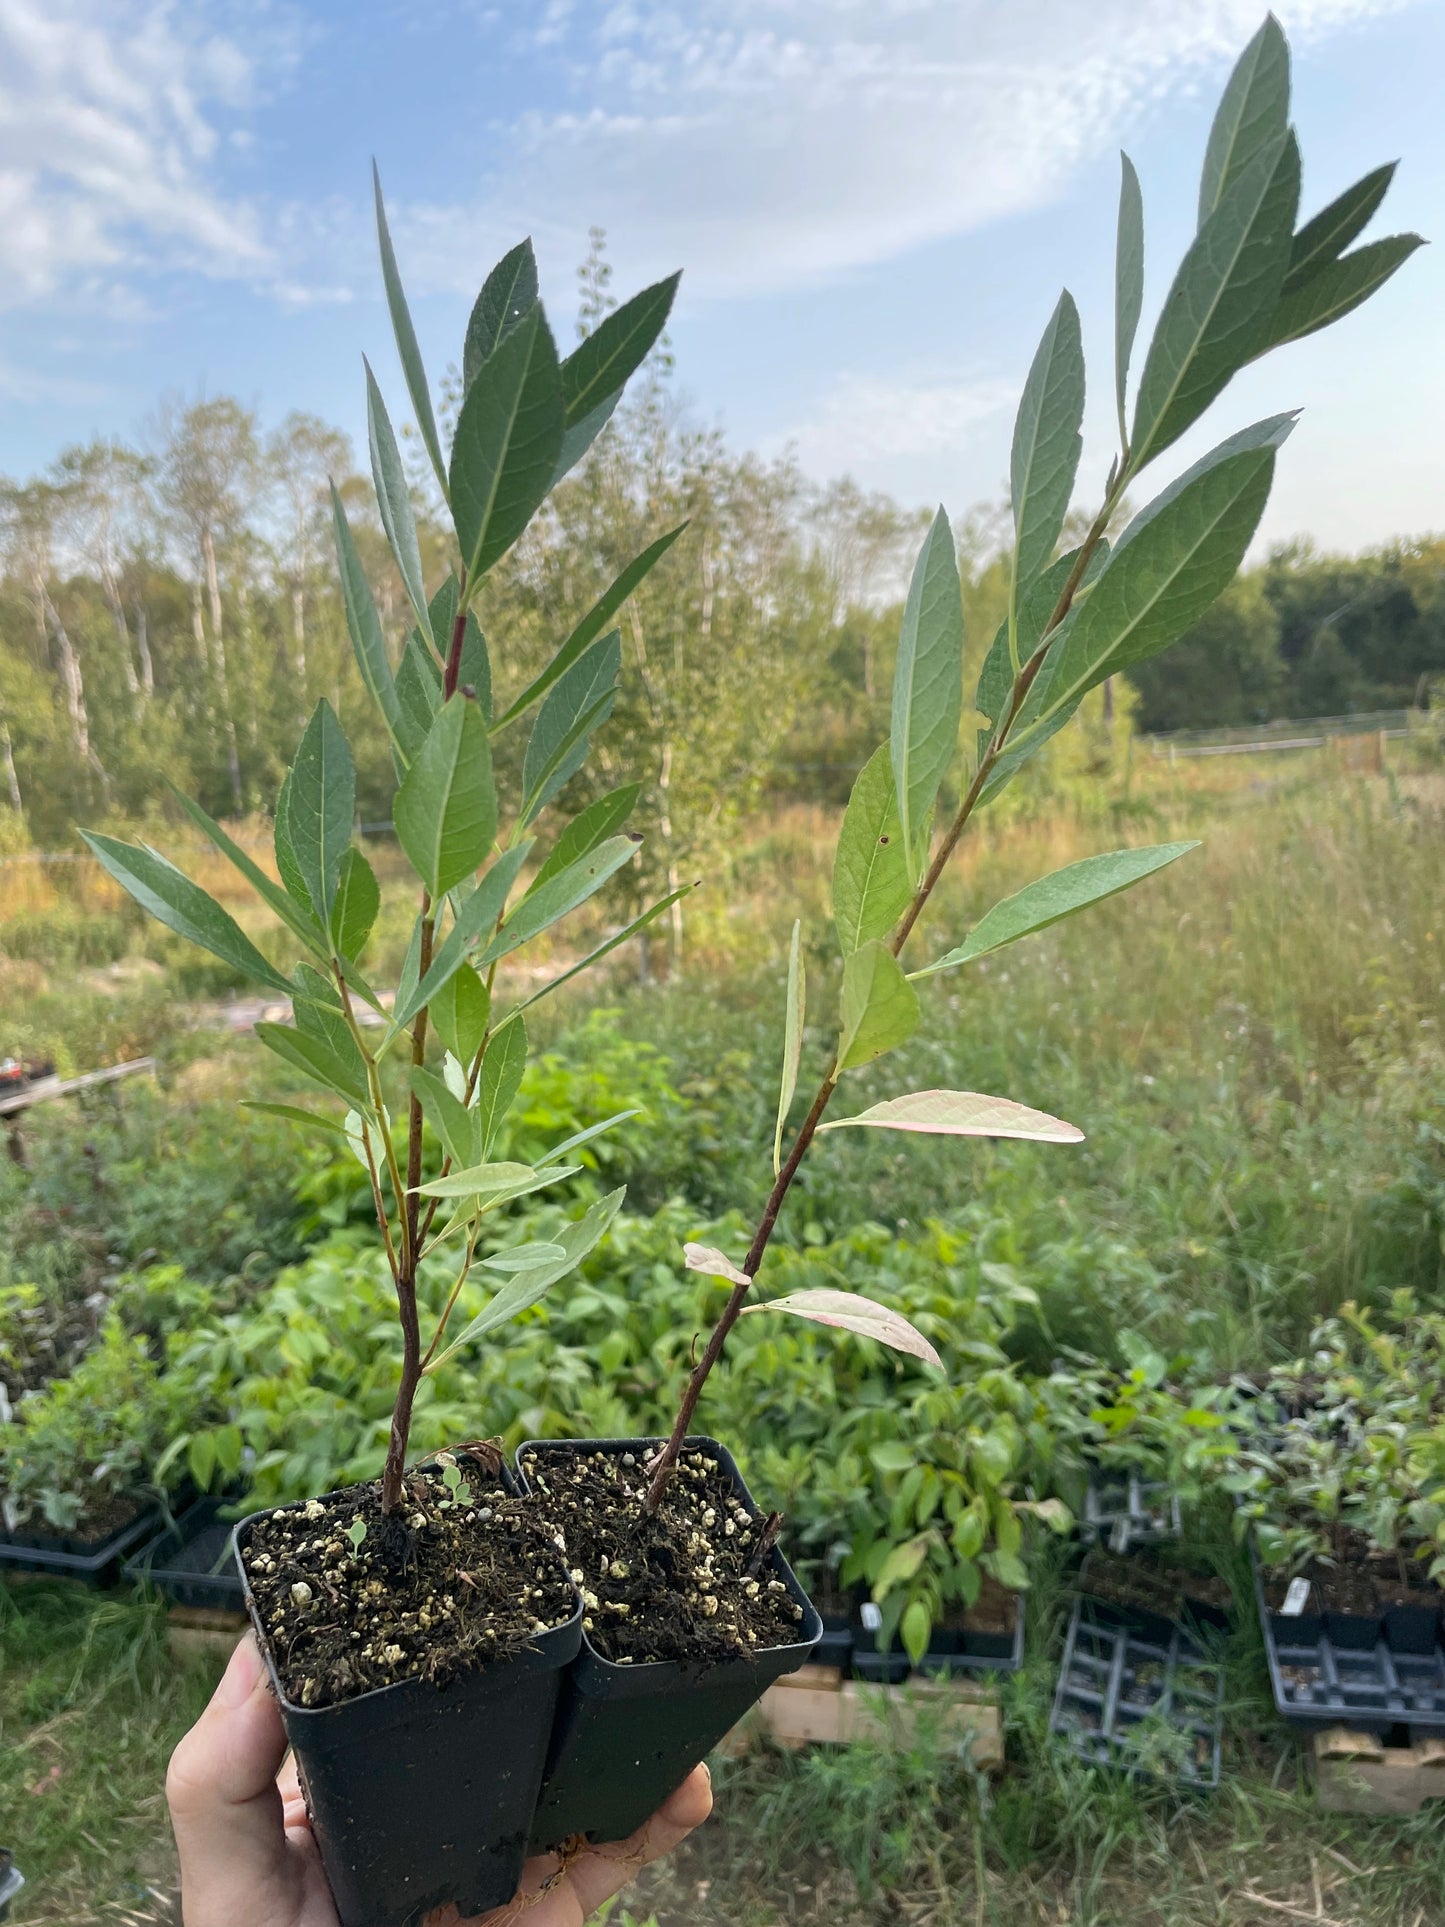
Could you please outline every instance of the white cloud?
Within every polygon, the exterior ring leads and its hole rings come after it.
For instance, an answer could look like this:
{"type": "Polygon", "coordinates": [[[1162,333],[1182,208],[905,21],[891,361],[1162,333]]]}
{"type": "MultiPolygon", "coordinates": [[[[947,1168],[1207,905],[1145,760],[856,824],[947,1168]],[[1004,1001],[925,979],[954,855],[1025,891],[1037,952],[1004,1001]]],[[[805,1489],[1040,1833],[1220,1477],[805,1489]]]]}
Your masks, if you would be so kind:
{"type": "Polygon", "coordinates": [[[1019,393],[1017,380],[985,377],[970,381],[925,374],[894,380],[849,373],[828,391],[815,411],[770,444],[765,453],[791,447],[804,469],[821,478],[855,470],[871,476],[891,474],[896,464],[933,468],[935,456],[952,457],[980,423],[1013,407],[1019,393]]]}
{"type": "MultiPolygon", "coordinates": [[[[493,149],[515,158],[488,181],[476,207],[430,211],[437,229],[508,206],[536,227],[599,220],[610,228],[632,269],[688,262],[692,298],[815,284],[1045,203],[1060,193],[1077,165],[1119,141],[1171,98],[1217,79],[1260,21],[1258,0],[926,0],[598,0],[590,10],[548,9],[567,99],[545,112],[523,112],[493,149]]],[[[1297,46],[1344,26],[1399,9],[1410,0],[1284,0],[1278,8],[1297,46]]],[[[431,262],[435,280],[469,285],[476,263],[454,247],[431,262]]]]}
{"type": "Polygon", "coordinates": [[[179,265],[213,275],[253,275],[266,271],[269,256],[254,210],[220,192],[212,175],[224,123],[250,107],[258,84],[257,48],[274,53],[287,42],[283,23],[258,1],[240,14],[251,51],[215,23],[216,5],[179,6],[172,0],[0,0],[0,284],[9,303],[39,300],[121,270],[179,265]]]}

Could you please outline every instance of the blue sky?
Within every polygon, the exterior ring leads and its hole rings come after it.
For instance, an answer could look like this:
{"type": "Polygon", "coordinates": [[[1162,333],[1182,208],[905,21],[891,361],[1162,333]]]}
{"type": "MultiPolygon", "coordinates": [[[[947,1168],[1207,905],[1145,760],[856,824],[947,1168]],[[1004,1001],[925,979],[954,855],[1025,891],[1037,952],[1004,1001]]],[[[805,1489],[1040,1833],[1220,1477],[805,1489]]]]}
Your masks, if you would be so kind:
{"type": "MultiPolygon", "coordinates": [[[[606,226],[620,292],[680,265],[686,273],[672,331],[679,383],[697,417],[770,454],[791,446],[811,474],[838,474],[958,513],[1002,492],[1014,400],[1061,281],[1081,302],[1093,374],[1087,459],[1100,476],[1108,458],[1111,255],[1119,144],[1127,145],[1143,176],[1151,267],[1147,302],[1156,304],[1190,230],[1207,120],[1231,59],[1260,19],[1256,0],[362,0],[0,0],[0,470],[20,475],[90,433],[137,435],[161,393],[236,392],[272,423],[294,407],[361,429],[363,349],[405,412],[374,260],[368,159],[380,160],[398,249],[433,381],[457,355],[471,297],[490,262],[524,231],[534,234],[550,309],[565,339],[589,224],[606,226]]],[[[1419,253],[1366,311],[1248,372],[1213,412],[1214,434],[1291,404],[1307,410],[1285,458],[1263,532],[1348,547],[1445,525],[1444,248],[1419,253]]],[[[1292,38],[1307,213],[1381,159],[1404,163],[1375,232],[1437,228],[1445,205],[1444,0],[1294,0],[1277,8],[1292,38]]]]}

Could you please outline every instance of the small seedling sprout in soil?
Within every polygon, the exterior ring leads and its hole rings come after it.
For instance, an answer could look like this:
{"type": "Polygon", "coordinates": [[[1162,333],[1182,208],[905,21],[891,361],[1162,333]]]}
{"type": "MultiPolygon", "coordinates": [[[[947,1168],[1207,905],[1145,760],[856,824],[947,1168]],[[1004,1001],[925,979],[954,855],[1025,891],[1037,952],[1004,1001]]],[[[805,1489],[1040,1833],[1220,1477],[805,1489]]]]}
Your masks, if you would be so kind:
{"type": "Polygon", "coordinates": [[[1143,202],[1134,165],[1123,155],[1115,275],[1114,384],[1119,440],[1099,506],[1079,544],[1056,556],[1070,511],[1082,445],[1086,374],[1078,309],[1066,290],[1051,316],[1023,387],[1010,458],[1013,532],[1008,609],[984,660],[972,704],[979,724],[960,801],[934,828],[941,792],[952,777],[963,719],[963,613],[953,534],[940,507],[913,572],[901,628],[889,736],[855,781],[833,865],[833,911],[844,966],[836,1044],[786,1156],[781,1147],[796,1093],[806,1006],[800,930],[795,925],[789,960],[782,1078],[774,1146],[774,1181],[742,1264],[709,1247],[689,1246],[687,1265],[732,1284],[727,1303],[684,1387],[674,1426],[652,1466],[645,1507],[655,1513],[672,1475],[703,1389],[738,1318],[749,1311],[782,1311],[869,1335],[933,1360],[932,1346],[902,1320],[846,1293],[812,1292],[746,1305],[791,1186],[818,1132],[847,1127],[1077,1143],[1076,1127],[1007,1099],[939,1089],[899,1095],[846,1119],[826,1116],[841,1080],[909,1040],[923,1019],[917,981],[967,964],[1145,879],[1197,845],[1176,843],[1091,857],[1035,882],[992,908],[955,947],[910,972],[899,959],[972,820],[1109,677],[1164,650],[1200,617],[1232,579],[1258,527],[1272,482],[1276,453],[1295,425],[1296,409],[1241,428],[1193,464],[1109,541],[1127,494],[1148,467],[1192,428],[1237,372],[1269,351],[1329,326],[1373,294],[1421,243],[1418,235],[1391,236],[1345,253],[1381,204],[1394,167],[1377,168],[1296,231],[1302,159],[1289,116],[1290,54],[1281,26],[1270,14],[1235,65],[1210,131],[1199,194],[1198,225],[1166,296],[1128,412],[1130,363],[1143,300],[1143,202]]]}
{"type": "MultiPolygon", "coordinates": [[[[197,803],[178,798],[190,819],[239,870],[307,955],[289,978],[253,944],[225,909],[154,850],[90,832],[85,841],[108,873],[162,922],[294,1005],[294,1025],[258,1023],[255,1033],[290,1069],[345,1104],[343,1119],[291,1104],[254,1105],[348,1146],[365,1171],[397,1296],[403,1357],[382,1482],[382,1514],[400,1510],[414,1400],[424,1374],[536,1303],[599,1243],[623,1200],[618,1189],[549,1241],[524,1243],[479,1260],[501,1283],[459,1334],[448,1330],[489,1213],[577,1174],[576,1152],[631,1112],[581,1130],[530,1165],[494,1154],[527,1063],[526,1009],[649,925],[686,892],[674,889],[540,989],[502,1009],[498,966],[588,901],[635,856],[639,838],[624,829],[641,785],[615,788],[561,827],[540,862],[533,854],[543,813],[584,764],[616,701],[622,651],[613,618],[683,531],[669,530],[630,563],[565,638],[547,666],[509,700],[493,693],[492,664],[477,613],[486,578],[598,436],[665,326],[679,277],[663,280],[608,313],[570,355],[560,360],[541,301],[531,241],[518,244],[486,279],[466,328],[462,399],[446,457],[390,239],[378,176],[375,199],[383,278],[411,409],[457,540],[450,574],[427,597],[410,486],[385,402],[369,364],[365,369],[372,473],[381,520],[413,623],[395,666],[339,493],[331,495],[345,615],[362,681],[385,721],[396,775],[394,828],[421,895],[396,995],[388,1010],[360,965],[381,904],[377,878],[353,838],[358,788],[350,748],[330,704],[318,702],[275,804],[276,883],[197,803]],[[445,1249],[456,1275],[427,1343],[420,1328],[419,1269],[445,1249]],[[491,744],[535,710],[515,795],[499,797],[491,744]],[[382,1086],[388,1058],[405,1060],[405,1118],[395,1123],[382,1086]],[[427,1126],[443,1147],[439,1172],[423,1166],[427,1126]],[[439,1073],[426,1063],[433,1034],[446,1049],[439,1073]]],[[[467,1503],[468,1489],[454,1463],[444,1469],[450,1505],[467,1503]]]]}

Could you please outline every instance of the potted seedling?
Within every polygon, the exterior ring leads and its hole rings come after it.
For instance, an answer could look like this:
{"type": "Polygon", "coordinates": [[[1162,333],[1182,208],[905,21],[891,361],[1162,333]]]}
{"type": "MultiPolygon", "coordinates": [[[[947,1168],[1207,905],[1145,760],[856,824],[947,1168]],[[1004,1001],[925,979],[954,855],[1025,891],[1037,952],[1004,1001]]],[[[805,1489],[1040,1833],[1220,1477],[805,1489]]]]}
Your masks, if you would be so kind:
{"type": "MultiPolygon", "coordinates": [[[[781,1092],[773,1148],[774,1179],[745,1255],[689,1246],[685,1263],[728,1284],[728,1299],[687,1380],[667,1439],[526,1446],[519,1463],[587,1588],[582,1657],[571,1677],[539,1814],[539,1842],[565,1831],[619,1832],[640,1819],[819,1628],[776,1556],[768,1578],[757,1551],[770,1534],[719,1445],[690,1435],[699,1400],[739,1317],[790,1314],[882,1339],[937,1364],[931,1345],[890,1312],[847,1294],[813,1290],[770,1299],[753,1295],[792,1183],[820,1132],[855,1129],[1074,1143],[1081,1131],[1023,1103],[961,1090],[910,1091],[839,1116],[834,1101],[865,1068],[911,1039],[924,1019],[919,981],[960,968],[1152,875],[1194,846],[1180,843],[1093,856],[1032,884],[992,909],[943,953],[912,963],[929,900],[974,819],[1110,677],[1166,648],[1203,614],[1233,576],[1257,529],[1294,410],[1234,431],[1125,522],[1124,506],[1147,472],[1193,428],[1236,373],[1272,348],[1324,328],[1367,298],[1420,243],[1404,235],[1346,252],[1380,203],[1393,170],[1380,168],[1297,229],[1301,158],[1289,117],[1289,47],[1271,15],[1235,67],[1211,129],[1201,181],[1198,226],[1166,295],[1129,409],[1129,367],[1143,300],[1144,236],[1140,184],[1126,157],[1118,214],[1113,386],[1120,442],[1083,540],[1059,554],[1080,460],[1085,391],[1080,316],[1066,292],[1051,316],[1024,386],[1011,449],[1012,544],[1008,612],[982,659],[967,757],[958,754],[965,721],[963,615],[953,533],[940,509],[914,569],[899,637],[890,735],[858,776],[844,818],[833,871],[833,913],[842,959],[841,991],[817,1088],[794,1125],[804,1035],[804,953],[796,925],[788,965],[781,1092]],[[734,1657],[717,1665],[720,1628],[734,1657]]],[[[944,1518],[959,1551],[972,1522],[944,1518]]]]}
{"type": "Polygon", "coordinates": [[[259,1105],[349,1148],[364,1172],[395,1287],[402,1363],[382,1478],[245,1519],[235,1537],[247,1599],[293,1746],[329,1880],[345,1927],[399,1927],[447,1901],[468,1915],[510,1900],[518,1884],[562,1672],[579,1647],[581,1606],[551,1534],[517,1492],[495,1446],[474,1440],[417,1468],[407,1445],[418,1386],[452,1352],[488,1338],[567,1275],[600,1241],[622,1201],[614,1190],[549,1240],[502,1243],[490,1234],[505,1206],[577,1175],[579,1148],[617,1118],[559,1141],[529,1163],[494,1153],[524,1071],[530,1004],[643,928],[682,892],[650,907],[530,996],[507,1001],[498,968],[598,893],[636,854],[626,826],[639,786],[611,791],[572,820],[549,828],[549,805],[582,766],[616,699],[621,647],[611,619],[681,531],[665,534],[622,572],[524,689],[497,694],[477,607],[486,577],[594,440],[665,325],[676,276],[621,305],[562,360],[539,298],[531,243],[514,248],[484,283],[466,329],[461,407],[445,458],[376,183],[383,278],[411,407],[458,545],[447,577],[427,594],[410,489],[380,386],[366,369],[371,461],[380,517],[410,610],[401,652],[390,647],[340,499],[333,489],[334,527],[347,624],[363,680],[385,723],[396,770],[395,830],[420,898],[394,997],[383,999],[364,962],[381,894],[354,836],[356,777],[347,738],[327,701],[317,704],[276,802],[276,881],[196,804],[180,799],[189,817],[250,882],[302,958],[287,976],[226,911],[156,851],[89,833],[94,856],[149,912],[293,1005],[294,1023],[260,1023],[256,1034],[296,1078],[339,1101],[330,1113],[291,1103],[259,1105]],[[500,795],[491,748],[499,734],[528,726],[519,782],[500,795]]]}

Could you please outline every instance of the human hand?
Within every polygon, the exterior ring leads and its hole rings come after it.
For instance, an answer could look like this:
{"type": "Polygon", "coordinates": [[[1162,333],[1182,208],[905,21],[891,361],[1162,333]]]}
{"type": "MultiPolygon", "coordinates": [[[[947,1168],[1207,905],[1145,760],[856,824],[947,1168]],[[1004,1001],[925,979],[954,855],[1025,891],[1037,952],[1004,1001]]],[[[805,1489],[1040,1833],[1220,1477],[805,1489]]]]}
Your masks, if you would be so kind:
{"type": "MultiPolygon", "coordinates": [[[[183,1927],[340,1927],[286,1743],[284,1728],[253,1634],[245,1635],[207,1709],[175,1749],[165,1787],[181,1862],[183,1927]]],[[[707,1817],[712,1805],[707,1768],[699,1766],[641,1831],[626,1843],[587,1848],[561,1867],[555,1854],[528,1861],[520,1890],[528,1897],[524,1912],[514,1904],[465,1921],[451,1906],[431,1914],[426,1927],[511,1927],[522,1917],[528,1927],[578,1927],[632,1880],[641,1866],[670,1852],[707,1817]]]]}

